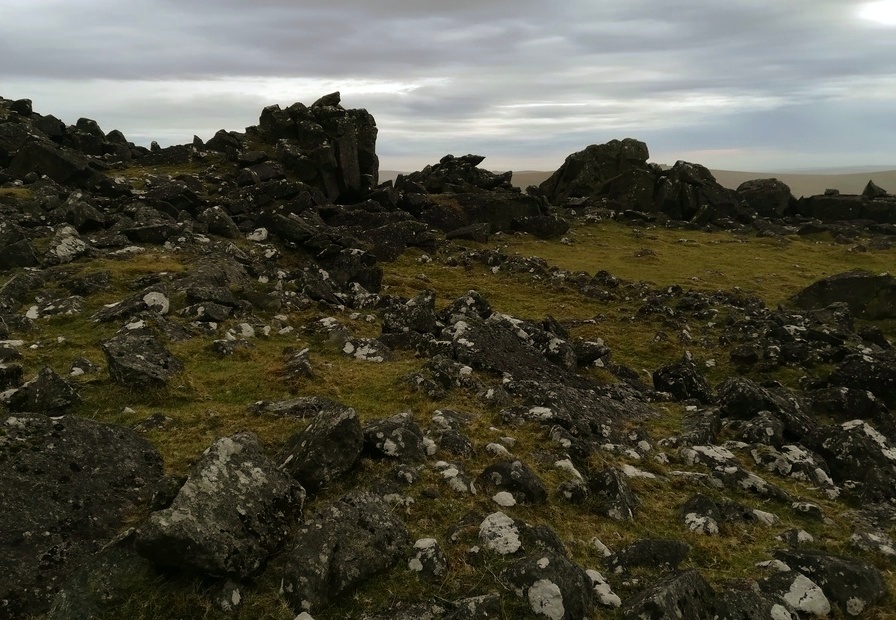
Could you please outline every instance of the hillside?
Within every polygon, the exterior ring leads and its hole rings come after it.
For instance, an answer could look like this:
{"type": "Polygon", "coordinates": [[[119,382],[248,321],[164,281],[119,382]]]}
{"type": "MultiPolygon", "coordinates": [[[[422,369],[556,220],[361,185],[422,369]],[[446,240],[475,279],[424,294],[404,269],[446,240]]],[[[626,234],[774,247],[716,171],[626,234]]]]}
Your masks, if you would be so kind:
{"type": "Polygon", "coordinates": [[[0,100],[0,462],[0,618],[454,619],[894,617],[896,492],[896,277],[896,199],[884,192],[796,199],[778,185],[763,182],[739,193],[716,183],[695,163],[660,171],[647,163],[647,145],[630,139],[586,147],[529,195],[513,187],[520,179],[484,170],[481,156],[448,157],[393,184],[380,184],[374,118],[363,110],[345,110],[336,92],[310,105],[264,108],[257,127],[165,149],[144,149],[84,118],[69,126],[21,101],[0,100]]]}

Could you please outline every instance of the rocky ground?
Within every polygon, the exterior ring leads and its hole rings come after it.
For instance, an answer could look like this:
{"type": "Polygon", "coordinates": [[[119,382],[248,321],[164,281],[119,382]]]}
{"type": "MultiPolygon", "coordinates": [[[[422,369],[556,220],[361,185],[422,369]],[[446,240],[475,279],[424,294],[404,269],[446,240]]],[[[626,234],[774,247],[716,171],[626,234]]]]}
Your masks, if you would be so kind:
{"type": "Polygon", "coordinates": [[[861,196],[826,195],[796,200],[778,180],[754,180],[733,191],[720,187],[704,167],[680,161],[668,171],[648,163],[647,145],[627,138],[577,152],[544,184],[519,192],[509,178],[483,170],[479,155],[454,156],[380,186],[374,120],[365,110],[343,110],[336,93],[309,105],[265,108],[257,126],[170,148],[142,148],[84,118],[72,125],[33,111],[29,100],[0,100],[0,481],[0,618],[431,618],[719,618],[893,617],[896,499],[896,279],[896,199],[871,183],[861,196]]]}

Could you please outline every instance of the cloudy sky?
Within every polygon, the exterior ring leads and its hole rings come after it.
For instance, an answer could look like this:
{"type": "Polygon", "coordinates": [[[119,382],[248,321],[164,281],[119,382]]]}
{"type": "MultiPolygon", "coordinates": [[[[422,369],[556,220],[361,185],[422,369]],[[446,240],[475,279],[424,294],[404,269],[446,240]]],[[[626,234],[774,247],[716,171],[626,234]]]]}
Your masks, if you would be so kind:
{"type": "Polygon", "coordinates": [[[760,171],[896,164],[896,0],[358,0],[1,0],[0,5],[0,97],[33,99],[36,112],[51,113],[72,124],[81,116],[96,119],[104,130],[119,129],[133,142],[185,143],[195,134],[206,140],[219,128],[238,130],[257,123],[261,108],[269,104],[311,103],[322,95],[339,89],[345,107],[368,108],[379,126],[378,151],[383,169],[416,170],[448,153],[485,155],[488,170],[556,169],[570,152],[615,138],[635,137],[648,143],[653,161],[671,163],[680,158],[718,168],[760,171]]]}

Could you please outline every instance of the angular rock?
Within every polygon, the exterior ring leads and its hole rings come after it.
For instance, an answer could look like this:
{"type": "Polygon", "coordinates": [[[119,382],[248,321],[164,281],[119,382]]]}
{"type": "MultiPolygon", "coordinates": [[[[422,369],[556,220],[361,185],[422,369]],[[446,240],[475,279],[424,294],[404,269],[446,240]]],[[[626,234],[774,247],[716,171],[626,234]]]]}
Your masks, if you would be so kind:
{"type": "Polygon", "coordinates": [[[435,539],[431,538],[423,538],[416,541],[413,548],[414,554],[408,562],[408,569],[426,578],[440,578],[444,577],[448,569],[448,562],[447,557],[435,539]]]}
{"type": "Polygon", "coordinates": [[[152,331],[145,329],[127,330],[119,333],[101,345],[108,362],[110,377],[117,383],[131,388],[154,387],[161,387],[184,369],[183,363],[167,350],[152,331]]]}
{"type": "Polygon", "coordinates": [[[696,620],[715,620],[714,609],[715,594],[712,588],[699,572],[693,569],[686,571],[673,573],[650,585],[637,596],[624,605],[621,616],[626,620],[643,620],[647,618],[654,620],[680,620],[685,618],[696,620]]]}
{"type": "Polygon", "coordinates": [[[510,586],[518,596],[528,601],[530,609],[535,616],[548,618],[552,620],[579,620],[590,616],[594,608],[594,604],[591,580],[583,569],[562,555],[554,552],[545,551],[522,558],[501,572],[500,578],[510,586]]]}
{"type": "Polygon", "coordinates": [[[588,486],[596,501],[596,509],[598,513],[618,521],[629,521],[633,520],[639,501],[629,486],[625,477],[616,468],[611,468],[591,474],[588,478],[588,486]]]}
{"type": "Polygon", "coordinates": [[[547,489],[537,475],[526,465],[520,461],[503,461],[489,466],[478,476],[476,481],[477,485],[484,489],[510,492],[518,504],[539,504],[547,501],[547,489]]]}
{"type": "Polygon", "coordinates": [[[669,392],[678,400],[696,399],[705,404],[709,404],[713,399],[713,394],[709,383],[699,370],[688,352],[684,357],[677,362],[654,371],[653,376],[654,388],[658,391],[669,392]]]}
{"type": "Polygon", "coordinates": [[[64,413],[81,402],[78,392],[71,384],[57,374],[50,367],[43,367],[34,378],[24,384],[6,398],[6,403],[10,411],[17,412],[25,411],[50,415],[59,415],[64,413]]]}
{"type": "Polygon", "coordinates": [[[219,439],[208,448],[197,462],[170,507],[153,513],[139,529],[136,542],[138,552],[160,566],[181,568],[215,576],[226,576],[241,579],[257,574],[264,566],[270,556],[281,547],[291,528],[301,517],[305,493],[299,484],[276,468],[261,452],[261,444],[253,433],[243,433],[219,439]]]}
{"type": "MultiPolygon", "coordinates": [[[[848,355],[829,376],[828,380],[831,385],[870,392],[890,408],[896,408],[896,352],[890,350],[876,353],[859,353],[848,355]]],[[[866,413],[861,411],[861,417],[866,417],[866,413]]]]}
{"type": "Polygon", "coordinates": [[[820,587],[811,579],[799,571],[787,570],[775,574],[759,581],[759,588],[762,593],[778,601],[788,609],[800,615],[806,614],[810,616],[825,617],[831,612],[830,602],[820,587]]]}
{"type": "Polygon", "coordinates": [[[308,427],[292,436],[278,455],[279,468],[294,477],[308,492],[316,492],[338,477],[351,469],[360,457],[364,442],[364,438],[360,422],[353,408],[338,406],[317,414],[308,427]]]}
{"type": "Polygon", "coordinates": [[[635,542],[607,558],[607,566],[618,573],[637,567],[654,567],[674,570],[688,555],[691,549],[690,545],[682,541],[665,539],[644,539],[635,542]]]}
{"type": "Polygon", "coordinates": [[[736,190],[741,197],[746,201],[747,205],[761,217],[774,218],[781,218],[794,200],[790,188],[783,182],[775,178],[749,180],[739,185],[736,190]]]}
{"type": "Polygon", "coordinates": [[[828,599],[838,606],[841,611],[851,616],[859,616],[882,600],[887,593],[887,587],[881,572],[871,564],[857,558],[846,558],[825,553],[821,551],[800,551],[792,549],[781,549],[775,552],[775,558],[782,561],[796,571],[800,571],[821,587],[828,599]]]}
{"type": "Polygon", "coordinates": [[[331,601],[336,600],[369,579],[387,570],[405,558],[409,542],[407,530],[404,524],[381,498],[370,493],[355,491],[320,509],[297,533],[294,547],[279,558],[272,569],[282,587],[283,594],[294,612],[314,612],[331,601]]]}
{"type": "Polygon", "coordinates": [[[419,462],[424,460],[426,455],[423,438],[423,433],[410,412],[403,412],[387,418],[370,422],[363,427],[364,445],[364,452],[374,457],[395,459],[405,462],[419,462]]]}

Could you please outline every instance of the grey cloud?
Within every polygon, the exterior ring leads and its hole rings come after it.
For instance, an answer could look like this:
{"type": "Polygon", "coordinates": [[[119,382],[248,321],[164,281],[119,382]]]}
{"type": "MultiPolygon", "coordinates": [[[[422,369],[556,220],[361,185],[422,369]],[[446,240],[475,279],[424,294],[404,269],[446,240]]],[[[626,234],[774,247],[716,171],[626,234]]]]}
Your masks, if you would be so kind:
{"type": "Polygon", "coordinates": [[[557,161],[590,143],[634,133],[658,141],[659,152],[765,148],[828,149],[839,139],[858,152],[863,145],[896,158],[885,120],[894,100],[892,60],[896,55],[896,31],[876,29],[857,20],[858,0],[629,0],[625,1],[469,0],[441,1],[293,0],[146,0],[127,3],[99,0],[70,3],[34,0],[0,8],[0,58],[15,59],[0,65],[3,96],[40,94],[39,110],[94,116],[105,128],[120,127],[139,140],[184,141],[221,127],[236,129],[255,123],[262,105],[316,100],[323,88],[344,90],[345,105],[368,108],[378,120],[382,158],[437,158],[440,151],[478,151],[491,159],[557,161]]]}

